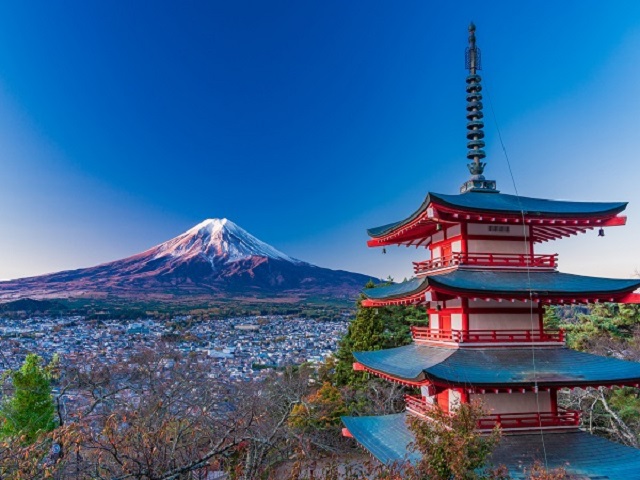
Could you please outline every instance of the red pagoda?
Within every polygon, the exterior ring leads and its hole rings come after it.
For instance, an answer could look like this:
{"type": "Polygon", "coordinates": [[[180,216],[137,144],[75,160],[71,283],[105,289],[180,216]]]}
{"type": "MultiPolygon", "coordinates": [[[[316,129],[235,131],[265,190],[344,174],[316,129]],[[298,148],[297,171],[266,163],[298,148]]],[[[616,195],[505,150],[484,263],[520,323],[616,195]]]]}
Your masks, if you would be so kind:
{"type": "Polygon", "coordinates": [[[484,142],[480,52],[475,42],[475,26],[471,24],[466,58],[468,166],[471,176],[457,195],[429,193],[420,207],[406,219],[368,230],[370,247],[397,245],[424,247],[430,252],[429,259],[414,262],[415,278],[399,284],[365,290],[363,306],[372,308],[393,305],[424,305],[429,314],[429,327],[412,327],[413,343],[404,347],[368,352],[354,352],[354,368],[409,387],[420,387],[420,396],[406,396],[406,413],[373,417],[343,417],[345,435],[353,437],[377,459],[386,463],[416,458],[407,448],[413,437],[406,425],[406,414],[427,418],[436,405],[447,412],[466,402],[480,399],[489,414],[479,422],[478,429],[489,431],[498,423],[505,435],[493,456],[494,463],[506,465],[515,476],[522,464],[530,465],[544,452],[548,467],[563,467],[586,478],[618,479],[640,478],[640,451],[580,431],[580,413],[558,407],[558,389],[582,387],[640,386],[640,364],[578,352],[565,347],[564,331],[544,329],[543,308],[547,305],[587,304],[601,302],[640,303],[640,280],[612,279],[568,274],[557,271],[557,255],[536,254],[536,245],[595,229],[624,225],[626,203],[574,202],[531,198],[499,193],[495,181],[484,178],[484,142]]]}

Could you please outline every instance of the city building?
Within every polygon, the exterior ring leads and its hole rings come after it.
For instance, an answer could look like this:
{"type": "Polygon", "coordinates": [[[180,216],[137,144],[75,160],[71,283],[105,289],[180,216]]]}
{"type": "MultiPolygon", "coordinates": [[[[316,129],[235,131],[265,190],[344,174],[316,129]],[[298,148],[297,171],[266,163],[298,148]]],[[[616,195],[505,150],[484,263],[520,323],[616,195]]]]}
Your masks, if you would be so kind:
{"type": "Polygon", "coordinates": [[[354,353],[354,368],[415,389],[421,394],[406,396],[406,413],[373,417],[344,417],[344,434],[353,437],[379,460],[386,463],[418,458],[407,448],[413,437],[406,424],[406,415],[418,416],[429,422],[434,407],[450,413],[463,403],[480,400],[488,414],[477,424],[480,432],[489,432],[498,423],[505,434],[493,456],[493,463],[506,465],[514,475],[538,459],[551,468],[561,467],[587,478],[637,478],[640,467],[640,451],[580,431],[580,412],[561,409],[558,405],[558,390],[566,388],[640,386],[640,364],[571,350],[565,346],[564,332],[546,330],[543,324],[543,308],[549,305],[589,304],[599,302],[640,303],[640,279],[612,279],[569,274],[557,271],[557,255],[536,254],[538,244],[594,230],[602,236],[604,227],[624,226],[626,203],[556,201],[499,193],[495,181],[485,179],[483,115],[480,55],[473,24],[469,28],[469,46],[466,52],[468,166],[471,176],[456,195],[429,193],[420,207],[406,219],[369,230],[369,247],[400,245],[425,247],[430,253],[430,259],[414,262],[415,278],[399,284],[365,290],[364,307],[374,308],[392,305],[424,305],[429,315],[429,326],[412,328],[413,343],[396,349],[354,353]]]}

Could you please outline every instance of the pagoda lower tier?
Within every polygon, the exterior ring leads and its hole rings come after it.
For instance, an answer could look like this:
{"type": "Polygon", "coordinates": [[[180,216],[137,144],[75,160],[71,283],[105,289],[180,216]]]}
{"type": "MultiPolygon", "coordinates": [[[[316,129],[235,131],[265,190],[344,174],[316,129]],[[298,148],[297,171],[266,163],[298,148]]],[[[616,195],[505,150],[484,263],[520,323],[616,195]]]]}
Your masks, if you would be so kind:
{"type": "Polygon", "coordinates": [[[468,349],[416,343],[382,351],[354,352],[354,369],[367,372],[402,385],[420,389],[419,394],[405,395],[406,411],[432,422],[434,409],[452,413],[460,404],[480,402],[487,412],[478,423],[478,431],[490,431],[498,424],[505,434],[520,434],[533,431],[577,430],[581,423],[579,411],[566,410],[558,406],[558,391],[563,388],[574,388],[627,386],[640,387],[640,363],[632,362],[579,352],[562,346],[550,347],[501,347],[468,349]]]}
{"type": "MultiPolygon", "coordinates": [[[[537,461],[551,469],[563,468],[570,474],[587,479],[628,480],[637,478],[640,471],[640,450],[615,443],[579,430],[561,432],[529,433],[503,437],[489,459],[490,463],[496,466],[505,465],[513,479],[528,478],[523,470],[537,461]]],[[[421,456],[408,448],[415,439],[407,424],[406,413],[399,414],[368,417],[342,417],[345,427],[345,434],[354,438],[375,457],[384,464],[406,461],[417,462],[421,456]]]]}
{"type": "Polygon", "coordinates": [[[392,349],[353,353],[356,360],[355,369],[367,371],[386,379],[409,386],[435,386],[441,388],[458,388],[468,393],[503,392],[551,388],[598,386],[640,386],[640,363],[599,356],[572,350],[563,346],[552,347],[468,348],[454,348],[415,343],[392,349]]]}
{"type": "Polygon", "coordinates": [[[365,299],[362,306],[370,307],[394,305],[420,305],[428,302],[459,298],[537,301],[547,304],[591,303],[598,302],[640,303],[640,295],[632,293],[640,286],[640,279],[616,279],[584,276],[551,271],[527,271],[522,269],[515,271],[499,271],[463,268],[459,268],[447,272],[416,278],[397,284],[364,290],[365,299]]]}

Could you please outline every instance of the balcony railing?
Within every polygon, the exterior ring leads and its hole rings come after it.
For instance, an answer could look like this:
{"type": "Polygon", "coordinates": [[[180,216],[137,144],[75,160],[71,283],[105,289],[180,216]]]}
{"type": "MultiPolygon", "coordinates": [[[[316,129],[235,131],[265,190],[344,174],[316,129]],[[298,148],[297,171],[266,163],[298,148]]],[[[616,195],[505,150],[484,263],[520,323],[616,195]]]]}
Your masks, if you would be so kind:
{"type": "Polygon", "coordinates": [[[545,428],[578,427],[580,424],[580,412],[575,410],[569,410],[559,409],[558,412],[526,412],[495,414],[488,415],[480,419],[478,423],[478,428],[482,430],[489,430],[498,425],[504,430],[514,430],[532,428],[545,428]]]}
{"type": "Polygon", "coordinates": [[[417,274],[427,273],[431,271],[459,265],[466,265],[492,267],[520,267],[543,268],[556,268],[557,264],[558,254],[513,254],[491,253],[467,253],[457,252],[450,255],[431,259],[419,262],[413,262],[414,266],[414,272],[417,274]]]}
{"type": "MultiPolygon", "coordinates": [[[[477,426],[479,430],[491,430],[498,424],[504,431],[513,430],[547,428],[565,428],[578,427],[580,423],[580,411],[572,410],[559,409],[558,412],[527,412],[492,414],[486,415],[479,420],[477,426]]],[[[407,410],[417,415],[429,418],[435,406],[426,402],[423,397],[417,396],[405,395],[405,401],[407,410]]]]}
{"type": "Polygon", "coordinates": [[[414,340],[437,341],[442,342],[465,343],[527,343],[552,342],[563,343],[565,340],[565,334],[564,330],[546,330],[542,331],[538,330],[471,330],[467,331],[457,330],[447,330],[424,327],[412,326],[411,331],[414,340]]]}
{"type": "Polygon", "coordinates": [[[407,410],[412,412],[421,416],[430,417],[430,414],[433,409],[436,408],[435,406],[426,402],[422,396],[408,395],[404,395],[405,404],[407,410]]]}

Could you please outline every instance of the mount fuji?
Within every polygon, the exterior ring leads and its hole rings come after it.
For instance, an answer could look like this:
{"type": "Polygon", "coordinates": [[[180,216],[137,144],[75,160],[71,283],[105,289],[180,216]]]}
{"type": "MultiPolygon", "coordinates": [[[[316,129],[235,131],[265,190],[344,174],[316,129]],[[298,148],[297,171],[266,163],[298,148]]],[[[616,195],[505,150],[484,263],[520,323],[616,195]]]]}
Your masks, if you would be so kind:
{"type": "Polygon", "coordinates": [[[131,257],[88,268],[66,271],[33,277],[0,282],[0,302],[28,298],[97,298],[113,296],[141,299],[183,299],[187,296],[229,298],[286,297],[296,301],[313,295],[323,295],[344,299],[354,298],[370,277],[356,273],[319,267],[291,257],[255,237],[228,219],[208,219],[176,237],[131,257]]]}

